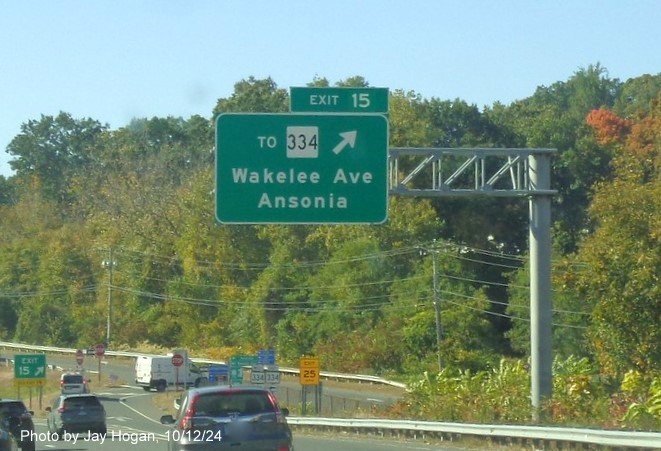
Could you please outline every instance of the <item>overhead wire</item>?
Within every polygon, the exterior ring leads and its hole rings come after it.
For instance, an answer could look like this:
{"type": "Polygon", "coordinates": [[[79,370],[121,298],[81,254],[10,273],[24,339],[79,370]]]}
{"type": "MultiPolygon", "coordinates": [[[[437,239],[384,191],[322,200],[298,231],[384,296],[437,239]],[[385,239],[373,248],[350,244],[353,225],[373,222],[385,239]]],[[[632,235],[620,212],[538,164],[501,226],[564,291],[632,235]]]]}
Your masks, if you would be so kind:
{"type": "MultiPolygon", "coordinates": [[[[413,245],[397,249],[340,260],[301,262],[277,266],[281,268],[296,268],[315,267],[323,265],[347,263],[373,259],[417,253],[423,250],[438,252],[453,258],[495,266],[516,269],[521,266],[502,265],[490,262],[458,256],[457,251],[466,253],[471,252],[493,257],[504,258],[520,261],[526,261],[521,256],[498,253],[492,251],[451,244],[445,244],[439,247],[439,243],[433,242],[413,245]]],[[[330,290],[344,288],[360,288],[381,285],[388,286],[393,283],[420,280],[429,276],[413,276],[408,278],[366,282],[351,284],[287,287],[268,287],[268,291],[279,292],[330,290]]],[[[529,287],[500,282],[481,280],[457,276],[444,273],[438,277],[476,284],[529,290],[529,287]]],[[[198,284],[187,281],[178,280],[174,283],[195,287],[249,291],[253,286],[198,284]]],[[[119,290],[154,299],[173,299],[172,296],[134,290],[112,285],[114,290],[119,290]]],[[[164,262],[171,263],[173,256],[159,256],[124,248],[118,248],[130,255],[160,259],[164,262]]],[[[47,295],[50,293],[35,292],[33,293],[0,293],[4,297],[19,297],[42,295],[47,295]]],[[[205,299],[181,298],[182,301],[202,303],[213,306],[217,301],[205,299]]],[[[526,305],[516,305],[508,303],[489,300],[490,304],[503,305],[511,305],[523,308],[530,308],[526,305]]],[[[586,312],[578,312],[566,310],[553,310],[558,313],[590,315],[586,312]]],[[[151,277],[144,277],[145,280],[151,280],[169,283],[173,280],[151,277]]],[[[257,265],[251,264],[246,265],[264,269],[272,265],[270,262],[257,265]]],[[[195,262],[218,266],[219,262],[213,261],[200,260],[195,262]]],[[[236,265],[231,266],[244,269],[246,264],[236,265]]],[[[337,300],[329,300],[328,302],[342,303],[337,300]]],[[[63,290],[59,294],[65,294],[70,292],[63,290]]],[[[96,285],[91,288],[97,290],[96,285]]],[[[356,301],[360,303],[361,299],[356,301]]]]}

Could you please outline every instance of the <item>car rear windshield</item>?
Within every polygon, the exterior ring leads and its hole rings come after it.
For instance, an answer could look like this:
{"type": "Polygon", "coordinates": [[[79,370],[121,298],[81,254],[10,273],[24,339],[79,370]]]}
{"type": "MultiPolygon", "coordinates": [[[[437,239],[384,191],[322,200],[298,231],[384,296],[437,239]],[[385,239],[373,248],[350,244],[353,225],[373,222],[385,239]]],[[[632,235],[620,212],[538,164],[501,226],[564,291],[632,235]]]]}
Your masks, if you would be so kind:
{"type": "Polygon", "coordinates": [[[64,404],[66,408],[75,407],[73,408],[80,407],[92,407],[101,406],[100,402],[96,396],[83,396],[79,397],[75,397],[65,398],[64,404]]]}
{"type": "Polygon", "coordinates": [[[70,384],[81,384],[83,383],[83,379],[82,375],[64,375],[62,381],[63,379],[63,383],[70,384]]]}
{"type": "Polygon", "coordinates": [[[25,406],[22,402],[2,402],[0,405],[0,415],[4,416],[7,415],[13,416],[18,415],[22,415],[28,412],[25,406]]]}
{"type": "Polygon", "coordinates": [[[194,411],[196,416],[225,416],[233,414],[243,415],[247,415],[270,412],[274,412],[275,408],[266,392],[259,391],[251,392],[230,392],[201,394],[194,400],[194,411]]]}

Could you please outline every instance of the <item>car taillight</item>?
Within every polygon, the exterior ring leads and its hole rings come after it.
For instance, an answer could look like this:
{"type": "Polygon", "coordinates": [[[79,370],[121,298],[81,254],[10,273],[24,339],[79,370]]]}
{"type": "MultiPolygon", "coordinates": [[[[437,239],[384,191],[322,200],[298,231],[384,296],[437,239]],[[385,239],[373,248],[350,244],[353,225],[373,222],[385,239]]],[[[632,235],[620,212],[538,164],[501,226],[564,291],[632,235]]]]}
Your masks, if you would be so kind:
{"type": "Polygon", "coordinates": [[[279,451],[290,451],[290,447],[287,445],[281,445],[276,449],[279,451]]]}
{"type": "Polygon", "coordinates": [[[188,409],[183,416],[180,423],[181,430],[188,430],[192,429],[192,419],[195,415],[195,411],[194,407],[198,396],[194,395],[192,399],[190,400],[188,409]]]}
{"type": "Polygon", "coordinates": [[[271,404],[274,408],[276,411],[276,423],[282,424],[286,423],[285,415],[283,414],[278,405],[277,401],[275,397],[272,393],[269,393],[268,396],[271,404]]]}

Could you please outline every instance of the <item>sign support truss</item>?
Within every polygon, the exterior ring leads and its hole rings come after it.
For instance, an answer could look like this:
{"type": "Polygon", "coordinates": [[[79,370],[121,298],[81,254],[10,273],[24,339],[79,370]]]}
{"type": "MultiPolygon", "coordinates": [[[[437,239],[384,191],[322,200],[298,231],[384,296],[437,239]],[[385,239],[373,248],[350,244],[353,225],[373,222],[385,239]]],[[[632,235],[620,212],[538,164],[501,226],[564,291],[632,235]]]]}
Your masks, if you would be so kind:
{"type": "Polygon", "coordinates": [[[529,199],[530,294],[530,352],[531,398],[534,420],[539,421],[542,402],[552,397],[552,311],[551,288],[551,197],[558,192],[550,189],[550,157],[556,149],[472,148],[389,148],[388,188],[391,195],[427,197],[479,196],[500,197],[524,197],[529,199]]]}
{"type": "Polygon", "coordinates": [[[389,148],[389,191],[391,195],[428,197],[478,195],[485,194],[494,197],[525,197],[533,195],[554,195],[556,191],[532,186],[530,158],[539,155],[548,155],[554,153],[556,149],[482,148],[389,148]]]}

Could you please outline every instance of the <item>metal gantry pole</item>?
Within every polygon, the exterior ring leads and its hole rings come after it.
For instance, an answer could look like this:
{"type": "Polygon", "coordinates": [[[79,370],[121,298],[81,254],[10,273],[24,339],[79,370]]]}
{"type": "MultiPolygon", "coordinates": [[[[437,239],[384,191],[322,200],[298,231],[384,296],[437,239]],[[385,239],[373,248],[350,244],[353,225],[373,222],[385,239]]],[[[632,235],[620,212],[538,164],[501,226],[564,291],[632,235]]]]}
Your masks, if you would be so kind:
{"type": "MultiPolygon", "coordinates": [[[[533,417],[536,421],[540,421],[540,411],[542,402],[551,398],[552,392],[552,310],[551,287],[551,196],[546,194],[530,195],[529,209],[530,283],[531,293],[530,297],[531,345],[531,398],[533,410],[533,417]]],[[[546,192],[550,190],[550,158],[548,154],[538,154],[529,156],[530,172],[531,189],[546,192]]]]}
{"type": "Polygon", "coordinates": [[[484,196],[489,197],[528,197],[529,203],[530,287],[531,327],[530,339],[531,345],[531,400],[534,418],[538,420],[543,401],[552,398],[552,315],[551,286],[551,198],[558,192],[550,188],[551,167],[550,158],[558,149],[544,148],[401,148],[389,147],[389,170],[390,194],[397,196],[432,197],[484,196]],[[400,165],[400,158],[406,158],[408,170],[403,171],[404,165],[400,165]],[[424,186],[425,179],[431,174],[431,181],[424,186]],[[510,182],[503,176],[510,173],[510,182]],[[444,167],[449,167],[448,174],[444,173],[444,167]],[[445,158],[450,164],[442,164],[445,158]]]}

